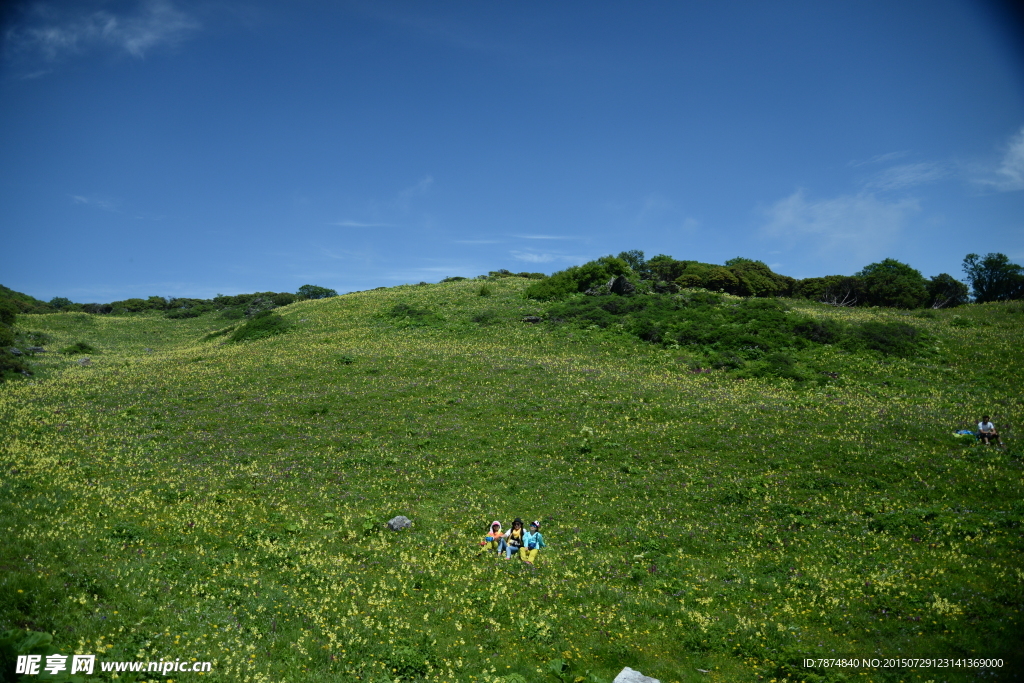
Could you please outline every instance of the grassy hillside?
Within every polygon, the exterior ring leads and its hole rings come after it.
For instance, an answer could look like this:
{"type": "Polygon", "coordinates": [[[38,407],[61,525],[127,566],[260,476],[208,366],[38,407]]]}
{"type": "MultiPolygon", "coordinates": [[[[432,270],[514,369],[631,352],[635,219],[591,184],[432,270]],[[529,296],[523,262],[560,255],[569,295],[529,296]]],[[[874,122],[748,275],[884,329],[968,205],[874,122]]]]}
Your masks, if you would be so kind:
{"type": "Polygon", "coordinates": [[[923,317],[879,309],[849,310],[795,302],[801,314],[847,322],[906,321],[930,334],[935,347],[915,361],[825,346],[810,350],[823,382],[728,377],[721,371],[695,371],[691,351],[650,345],[615,329],[520,321],[551,306],[522,299],[525,278],[391,288],[278,308],[292,330],[257,342],[226,343],[234,323],[208,315],[190,319],[72,314],[18,317],[19,326],[51,336],[51,350],[84,341],[100,353],[36,355],[37,379],[0,385],[3,478],[0,493],[0,631],[16,627],[51,633],[61,648],[116,659],[192,658],[215,661],[212,681],[609,681],[624,666],[671,681],[939,681],[1020,679],[1024,663],[1017,655],[1024,599],[1022,450],[1014,432],[1022,417],[1024,310],[1019,303],[973,306],[923,317]],[[489,521],[542,520],[547,543],[536,569],[475,553],[489,521]],[[1003,657],[1003,668],[806,669],[803,657],[1003,657]],[[1010,448],[984,448],[951,433],[971,426],[989,412],[1010,448]],[[397,513],[413,519],[413,529],[395,533],[380,527],[397,513]]]}

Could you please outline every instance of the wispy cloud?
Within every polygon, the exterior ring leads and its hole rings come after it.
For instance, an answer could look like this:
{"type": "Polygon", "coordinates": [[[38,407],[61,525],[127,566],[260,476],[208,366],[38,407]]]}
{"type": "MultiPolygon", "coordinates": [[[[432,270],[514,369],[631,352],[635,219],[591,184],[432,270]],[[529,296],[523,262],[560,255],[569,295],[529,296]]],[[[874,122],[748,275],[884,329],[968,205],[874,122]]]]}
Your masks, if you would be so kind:
{"type": "Polygon", "coordinates": [[[510,252],[513,257],[518,260],[531,263],[545,263],[553,261],[557,258],[555,255],[547,253],[526,252],[514,250],[510,252]]]}
{"type": "Polygon", "coordinates": [[[358,228],[375,227],[399,227],[398,225],[390,223],[364,222],[350,220],[338,221],[330,224],[331,225],[346,227],[354,227],[358,228]]]}
{"type": "Polygon", "coordinates": [[[920,162],[889,167],[872,175],[865,184],[865,188],[870,190],[891,191],[936,182],[948,177],[951,173],[950,168],[945,164],[934,162],[920,162]]]}
{"type": "Polygon", "coordinates": [[[433,176],[427,175],[412,185],[400,191],[397,196],[394,203],[400,208],[404,210],[408,210],[410,203],[414,198],[426,195],[434,181],[433,176]]]}
{"type": "Polygon", "coordinates": [[[835,265],[863,265],[872,259],[881,257],[899,235],[912,215],[920,210],[917,200],[886,201],[869,192],[814,201],[808,201],[802,188],[780,200],[764,211],[766,221],[761,234],[791,248],[795,246],[808,247],[811,253],[804,255],[823,259],[835,265]]]}
{"type": "Polygon", "coordinates": [[[520,239],[541,240],[575,240],[582,239],[581,237],[569,236],[545,235],[531,235],[515,234],[509,236],[520,239]]]}
{"type": "Polygon", "coordinates": [[[71,198],[75,204],[85,205],[106,211],[118,213],[120,212],[116,203],[112,200],[78,195],[72,195],[71,198]]]}
{"type": "Polygon", "coordinates": [[[988,177],[984,177],[977,180],[979,184],[1001,192],[1016,191],[1024,190],[1024,127],[1022,127],[1008,142],[1000,165],[991,172],[988,177]]]}
{"type": "Polygon", "coordinates": [[[852,167],[858,167],[866,165],[891,162],[905,157],[909,154],[909,150],[901,150],[877,155],[866,160],[852,160],[847,164],[852,167]]]}
{"type": "Polygon", "coordinates": [[[687,234],[693,234],[699,225],[698,221],[692,217],[685,215],[672,200],[658,193],[649,193],[643,200],[639,209],[632,219],[633,225],[637,227],[665,229],[687,234]]]}
{"type": "Polygon", "coordinates": [[[365,251],[357,251],[341,249],[336,249],[314,244],[321,255],[333,260],[365,260],[370,254],[365,251]]]}
{"type": "Polygon", "coordinates": [[[141,59],[148,50],[160,45],[177,43],[201,27],[197,20],[179,9],[169,0],[144,0],[137,3],[128,11],[115,13],[91,3],[67,3],[57,6],[42,2],[33,5],[27,13],[23,22],[8,29],[5,35],[8,51],[16,54],[40,56],[50,62],[99,47],[112,48],[141,59]]]}

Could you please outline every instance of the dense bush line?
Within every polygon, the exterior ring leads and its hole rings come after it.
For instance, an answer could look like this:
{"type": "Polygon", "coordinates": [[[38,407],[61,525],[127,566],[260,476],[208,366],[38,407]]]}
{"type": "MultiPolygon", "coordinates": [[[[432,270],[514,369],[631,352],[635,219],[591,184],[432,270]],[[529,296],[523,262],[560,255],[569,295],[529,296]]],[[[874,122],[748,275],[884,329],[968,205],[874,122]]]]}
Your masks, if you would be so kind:
{"type": "MultiPolygon", "coordinates": [[[[538,300],[558,300],[577,293],[599,293],[615,277],[625,277],[630,284],[630,290],[640,293],[675,293],[683,289],[696,288],[746,297],[788,297],[808,299],[839,306],[877,306],[907,309],[954,307],[968,302],[971,298],[966,284],[944,272],[927,279],[917,270],[892,258],[868,265],[852,276],[836,275],[799,279],[775,273],[764,262],[738,257],[719,265],[690,260],[679,260],[664,254],[646,260],[642,251],[632,250],[613,256],[607,256],[558,272],[528,288],[525,296],[538,300]]],[[[973,299],[979,303],[1024,298],[1024,269],[1009,262],[1007,256],[995,253],[982,258],[970,253],[964,260],[964,270],[972,287],[973,299]]]]}
{"type": "Polygon", "coordinates": [[[177,319],[197,317],[207,313],[218,312],[227,319],[250,318],[263,311],[290,304],[302,300],[327,298],[339,295],[336,290],[309,284],[301,286],[296,293],[280,292],[261,292],[233,295],[218,295],[211,299],[151,296],[147,298],[132,298],[106,303],[75,303],[64,297],[55,297],[48,302],[43,302],[0,285],[0,302],[6,301],[13,305],[18,313],[49,313],[59,311],[99,314],[121,314],[151,311],[163,311],[168,318],[177,319]]]}

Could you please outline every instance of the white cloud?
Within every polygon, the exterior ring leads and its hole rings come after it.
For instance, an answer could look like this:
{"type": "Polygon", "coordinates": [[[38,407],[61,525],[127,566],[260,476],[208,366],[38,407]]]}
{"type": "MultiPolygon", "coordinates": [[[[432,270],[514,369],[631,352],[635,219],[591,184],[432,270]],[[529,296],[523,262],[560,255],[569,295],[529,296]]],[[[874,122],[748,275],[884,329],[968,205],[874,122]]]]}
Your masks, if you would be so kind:
{"type": "Polygon", "coordinates": [[[905,164],[891,167],[874,174],[865,184],[865,188],[885,191],[902,189],[938,181],[950,175],[950,170],[943,164],[932,162],[920,162],[922,163],[905,164]]]}
{"type": "Polygon", "coordinates": [[[861,266],[875,258],[883,257],[888,247],[902,231],[911,215],[921,210],[916,200],[906,199],[891,202],[880,199],[868,192],[808,202],[803,189],[799,189],[791,195],[778,201],[764,212],[767,222],[762,229],[763,236],[779,241],[789,248],[798,247],[807,251],[803,256],[821,259],[834,265],[861,266]]]}
{"type": "Polygon", "coordinates": [[[533,252],[514,251],[516,250],[510,252],[514,259],[531,263],[545,263],[553,261],[556,257],[554,255],[545,253],[541,254],[533,252]]]}
{"type": "Polygon", "coordinates": [[[90,10],[68,3],[58,9],[42,2],[32,8],[25,23],[8,29],[5,36],[10,51],[40,55],[48,61],[54,61],[67,55],[79,53],[98,46],[113,48],[141,59],[149,49],[159,45],[177,43],[199,28],[199,24],[194,18],[179,10],[168,0],[144,0],[136,4],[134,11],[115,14],[105,9],[90,10]]]}
{"type": "Polygon", "coordinates": [[[993,172],[994,178],[981,179],[977,181],[1000,192],[1024,190],[1024,126],[1009,141],[1001,163],[993,172]]]}

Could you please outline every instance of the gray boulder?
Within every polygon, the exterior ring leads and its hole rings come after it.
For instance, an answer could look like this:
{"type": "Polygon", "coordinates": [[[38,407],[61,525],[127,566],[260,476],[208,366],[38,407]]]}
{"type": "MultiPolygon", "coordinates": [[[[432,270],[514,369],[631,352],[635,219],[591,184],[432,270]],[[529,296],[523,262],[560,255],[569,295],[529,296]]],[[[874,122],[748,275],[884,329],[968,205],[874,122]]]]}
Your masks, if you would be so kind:
{"type": "Polygon", "coordinates": [[[46,348],[39,346],[31,346],[26,350],[31,353],[41,353],[46,352],[46,348]]]}
{"type": "Polygon", "coordinates": [[[23,354],[23,353],[20,349],[13,347],[9,347],[8,350],[11,355],[18,356],[24,355],[23,354]]]}
{"type": "Polygon", "coordinates": [[[393,518],[387,522],[387,527],[393,531],[398,531],[410,527],[412,523],[407,517],[399,515],[393,518]]]}
{"type": "Polygon", "coordinates": [[[91,359],[87,357],[83,357],[75,362],[81,366],[86,367],[93,365],[91,359]]]}
{"type": "Polygon", "coordinates": [[[636,287],[623,276],[618,276],[609,281],[606,286],[612,293],[620,295],[629,295],[635,293],[636,287]]]}
{"type": "Polygon", "coordinates": [[[538,316],[529,315],[522,318],[522,322],[534,324],[542,322],[542,319],[538,316]]]}
{"type": "Polygon", "coordinates": [[[661,683],[658,680],[644,675],[643,674],[628,667],[625,667],[616,677],[612,683],[661,683]]]}

